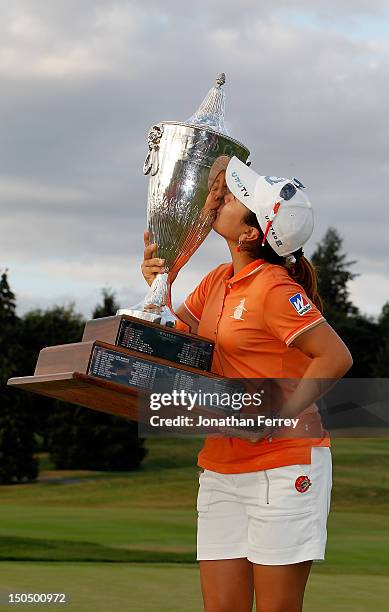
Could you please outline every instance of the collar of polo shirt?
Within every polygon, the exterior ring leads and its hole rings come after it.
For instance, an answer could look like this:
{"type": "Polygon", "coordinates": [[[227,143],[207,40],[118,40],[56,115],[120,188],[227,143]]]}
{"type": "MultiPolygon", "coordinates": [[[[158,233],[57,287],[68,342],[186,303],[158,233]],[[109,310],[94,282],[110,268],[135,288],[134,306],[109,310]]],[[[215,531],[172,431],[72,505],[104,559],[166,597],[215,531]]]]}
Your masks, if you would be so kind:
{"type": "Polygon", "coordinates": [[[256,259],[245,266],[236,274],[232,276],[233,272],[233,264],[231,263],[230,267],[227,271],[227,273],[224,278],[224,282],[232,284],[237,282],[245,278],[259,270],[267,262],[263,259],[256,259]]]}

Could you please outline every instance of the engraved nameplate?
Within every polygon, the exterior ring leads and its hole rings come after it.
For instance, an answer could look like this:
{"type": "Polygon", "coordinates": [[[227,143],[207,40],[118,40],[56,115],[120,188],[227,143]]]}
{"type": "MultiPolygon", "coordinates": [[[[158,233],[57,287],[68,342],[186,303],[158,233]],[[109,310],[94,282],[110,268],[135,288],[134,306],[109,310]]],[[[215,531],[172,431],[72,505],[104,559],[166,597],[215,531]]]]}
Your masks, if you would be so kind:
{"type": "Polygon", "coordinates": [[[201,390],[210,393],[227,393],[242,392],[243,386],[238,383],[233,383],[227,379],[208,376],[187,371],[164,364],[152,362],[146,359],[96,345],[93,350],[88,368],[88,374],[113,382],[136,388],[140,391],[155,392],[169,392],[183,390],[190,392],[201,390]]]}
{"type": "Polygon", "coordinates": [[[214,345],[211,341],[208,341],[187,335],[181,335],[174,332],[165,327],[148,326],[143,324],[142,321],[137,322],[132,320],[122,319],[118,334],[117,344],[122,347],[159,357],[170,361],[195,368],[204,371],[210,371],[214,345]]]}

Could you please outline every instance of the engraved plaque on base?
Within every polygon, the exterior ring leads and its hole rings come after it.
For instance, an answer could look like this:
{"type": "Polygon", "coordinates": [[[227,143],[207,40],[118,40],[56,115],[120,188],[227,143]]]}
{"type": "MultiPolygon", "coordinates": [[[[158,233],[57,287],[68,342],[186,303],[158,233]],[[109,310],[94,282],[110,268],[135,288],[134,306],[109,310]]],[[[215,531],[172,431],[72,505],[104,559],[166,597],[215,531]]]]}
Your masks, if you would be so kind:
{"type": "Polygon", "coordinates": [[[138,356],[99,344],[95,344],[92,351],[87,373],[92,376],[120,384],[132,387],[142,391],[170,393],[175,390],[178,394],[182,389],[188,392],[201,390],[206,393],[220,393],[225,392],[232,393],[244,390],[243,386],[237,382],[232,384],[228,379],[221,378],[214,375],[206,375],[190,370],[174,367],[174,364],[168,364],[138,356]]]}
{"type": "Polygon", "coordinates": [[[203,371],[210,371],[213,356],[214,344],[211,340],[192,334],[172,329],[168,327],[126,315],[107,317],[88,321],[84,331],[83,341],[99,340],[142,353],[158,357],[203,371]]]}

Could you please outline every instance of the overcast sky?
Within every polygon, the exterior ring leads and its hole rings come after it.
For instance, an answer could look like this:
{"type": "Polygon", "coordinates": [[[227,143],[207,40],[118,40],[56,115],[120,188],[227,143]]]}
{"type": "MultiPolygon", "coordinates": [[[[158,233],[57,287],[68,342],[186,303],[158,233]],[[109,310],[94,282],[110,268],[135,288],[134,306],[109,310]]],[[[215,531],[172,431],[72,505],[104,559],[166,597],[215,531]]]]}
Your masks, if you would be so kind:
{"type": "MultiPolygon", "coordinates": [[[[226,72],[226,123],[232,136],[244,142],[251,151],[252,167],[262,174],[297,176],[309,187],[316,217],[315,231],[305,250],[309,256],[330,225],[338,228],[344,239],[344,247],[360,275],[351,285],[352,297],[363,312],[376,315],[389,297],[389,232],[388,171],[389,18],[386,2],[378,0],[329,0],[309,1],[201,0],[191,3],[174,0],[0,0],[0,157],[0,268],[8,268],[10,283],[17,296],[19,315],[32,308],[75,302],[76,309],[89,317],[103,287],[113,288],[122,307],[138,302],[147,289],[140,272],[145,224],[147,181],[142,172],[150,124],[166,119],[185,120],[194,112],[220,71],[226,72]]],[[[229,258],[223,239],[212,233],[181,273],[173,289],[174,303],[179,302],[212,267],[229,258]]]]}

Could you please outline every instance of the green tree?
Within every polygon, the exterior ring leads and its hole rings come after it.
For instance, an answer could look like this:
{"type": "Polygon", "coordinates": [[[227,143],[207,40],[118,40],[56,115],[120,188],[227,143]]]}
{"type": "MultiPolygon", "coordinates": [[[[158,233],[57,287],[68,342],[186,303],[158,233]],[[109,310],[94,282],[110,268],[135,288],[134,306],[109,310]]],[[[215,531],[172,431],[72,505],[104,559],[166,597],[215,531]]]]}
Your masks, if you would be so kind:
{"type": "Polygon", "coordinates": [[[0,381],[1,391],[0,414],[0,483],[16,483],[35,479],[38,473],[38,464],[34,456],[34,432],[31,420],[31,414],[26,407],[24,393],[6,386],[7,380],[18,374],[22,352],[20,344],[21,338],[21,323],[16,314],[16,299],[8,283],[7,270],[1,274],[0,283],[0,381]]]}
{"type": "MultiPolygon", "coordinates": [[[[137,424],[122,418],[89,409],[58,403],[58,407],[53,414],[50,424],[51,431],[49,441],[50,455],[57,469],[86,469],[128,471],[138,468],[146,453],[143,439],[138,438],[138,431],[137,424]]],[[[97,318],[114,315],[119,307],[116,303],[115,296],[112,290],[102,289],[102,303],[97,305],[93,312],[93,318],[97,318]]]]}
{"type": "Polygon", "coordinates": [[[108,316],[114,316],[119,308],[119,305],[116,301],[116,296],[114,292],[110,289],[104,288],[102,291],[102,295],[103,299],[102,303],[97,305],[96,306],[93,312],[92,317],[94,319],[100,318],[108,316]]]}
{"type": "Polygon", "coordinates": [[[377,377],[389,377],[389,301],[384,304],[378,320],[379,334],[379,341],[375,351],[377,356],[374,368],[374,375],[377,377]]]}
{"type": "Polygon", "coordinates": [[[379,326],[373,318],[357,314],[359,315],[349,317],[337,325],[336,330],[347,346],[353,357],[353,365],[346,377],[363,378],[375,377],[375,367],[377,356],[377,350],[380,340],[380,335],[379,326]]]}
{"type": "Polygon", "coordinates": [[[335,324],[343,322],[348,316],[354,316],[358,314],[358,309],[352,302],[349,295],[349,282],[359,275],[353,272],[349,269],[357,262],[353,261],[347,261],[347,255],[342,252],[342,245],[343,241],[338,231],[334,228],[330,227],[312,255],[311,260],[315,267],[318,277],[318,287],[324,303],[324,314],[328,320],[335,324]]]}
{"type": "Polygon", "coordinates": [[[353,365],[346,377],[370,377],[374,375],[374,366],[376,359],[376,352],[379,339],[379,326],[373,318],[363,315],[353,303],[350,297],[349,284],[358,275],[349,269],[357,262],[348,260],[346,255],[343,251],[343,239],[335,228],[329,228],[323,239],[318,245],[311,258],[316,270],[318,278],[318,289],[324,303],[324,315],[330,324],[337,332],[349,349],[353,357],[353,365]]]}
{"type": "Polygon", "coordinates": [[[85,469],[106,471],[127,471],[137,469],[140,465],[147,452],[144,446],[144,440],[138,438],[136,423],[114,416],[82,407],[69,406],[69,408],[56,410],[51,421],[50,446],[50,456],[57,469],[85,469]]]}
{"type": "MultiPolygon", "coordinates": [[[[19,375],[33,375],[40,350],[45,347],[81,341],[85,321],[81,314],[76,312],[73,303],[67,306],[54,306],[45,310],[35,309],[28,312],[24,315],[22,322],[22,339],[23,348],[19,375]]],[[[52,413],[57,409],[58,403],[54,399],[35,394],[27,393],[25,401],[31,413],[33,422],[33,428],[41,441],[41,447],[37,450],[47,451],[48,447],[49,423],[52,413]]],[[[68,408],[73,410],[73,406],[68,408]]]]}

